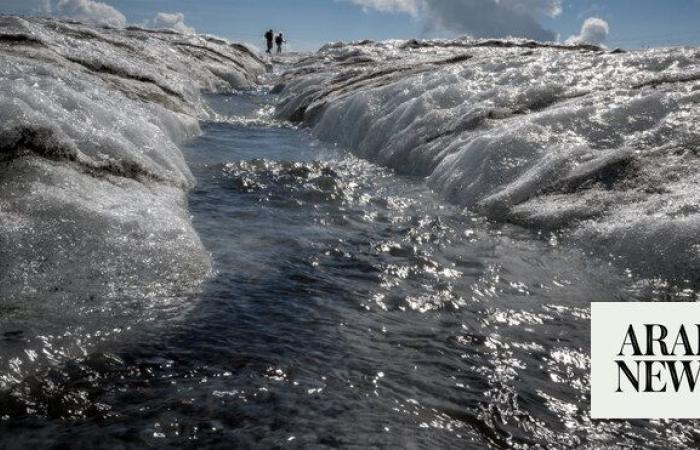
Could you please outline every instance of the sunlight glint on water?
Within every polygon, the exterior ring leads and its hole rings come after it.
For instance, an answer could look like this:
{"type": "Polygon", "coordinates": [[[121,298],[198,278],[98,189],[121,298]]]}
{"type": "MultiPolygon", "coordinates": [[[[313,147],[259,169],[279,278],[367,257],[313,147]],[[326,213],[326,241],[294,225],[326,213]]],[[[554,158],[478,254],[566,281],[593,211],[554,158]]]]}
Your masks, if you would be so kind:
{"type": "Polygon", "coordinates": [[[190,143],[185,153],[198,184],[189,199],[195,227],[212,256],[216,274],[184,318],[165,329],[154,329],[135,342],[108,348],[110,353],[92,352],[85,361],[70,363],[44,376],[21,383],[14,397],[1,400],[11,413],[3,425],[23,443],[39,442],[60,426],[70,429],[70,441],[106,445],[128,439],[156,446],[190,444],[248,446],[374,446],[459,448],[604,445],[694,445],[695,433],[690,425],[658,423],[641,426],[619,422],[591,422],[588,418],[589,301],[658,300],[671,293],[654,283],[638,281],[573,249],[558,246],[555,239],[489,221],[442,201],[417,178],[403,177],[315,141],[306,132],[270,120],[272,96],[261,92],[209,98],[221,117],[203,125],[204,134],[190,143]],[[23,411],[30,408],[44,413],[26,415],[23,411]]]}

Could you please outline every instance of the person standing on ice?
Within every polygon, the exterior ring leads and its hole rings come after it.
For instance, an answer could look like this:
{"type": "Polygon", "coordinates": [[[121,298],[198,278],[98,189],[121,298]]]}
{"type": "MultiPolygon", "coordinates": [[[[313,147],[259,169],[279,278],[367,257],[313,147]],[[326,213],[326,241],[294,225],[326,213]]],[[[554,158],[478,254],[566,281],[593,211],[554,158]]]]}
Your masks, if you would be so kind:
{"type": "Polygon", "coordinates": [[[287,41],[285,41],[282,33],[280,33],[276,36],[275,41],[275,42],[277,46],[277,54],[281,54],[282,52],[282,45],[287,41]]]}
{"type": "Polygon", "coordinates": [[[273,46],[274,31],[271,29],[266,32],[264,36],[266,40],[267,44],[267,48],[266,53],[271,54],[271,53],[273,46]]]}

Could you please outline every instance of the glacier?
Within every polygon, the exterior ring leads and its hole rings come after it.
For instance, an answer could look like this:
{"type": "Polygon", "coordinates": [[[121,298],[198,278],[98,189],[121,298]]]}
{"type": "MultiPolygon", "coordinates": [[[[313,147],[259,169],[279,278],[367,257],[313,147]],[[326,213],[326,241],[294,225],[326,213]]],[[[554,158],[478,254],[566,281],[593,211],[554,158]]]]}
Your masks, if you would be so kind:
{"type": "MultiPolygon", "coordinates": [[[[24,336],[52,336],[59,342],[77,340],[57,338],[73,333],[84,322],[109,320],[117,304],[138,298],[161,302],[191,294],[213,273],[210,257],[193,228],[187,206],[187,194],[195,182],[178,145],[200,132],[199,121],[213,116],[203,99],[203,94],[251,87],[270,67],[246,47],[217,38],[130,27],[121,29],[53,19],[0,16],[0,243],[0,330],[24,330],[24,336]]],[[[0,361],[12,369],[2,373],[22,376],[21,366],[38,358],[29,344],[22,360],[0,351],[0,361]]],[[[69,351],[55,342],[47,359],[69,351]]],[[[3,375],[0,386],[11,381],[12,375],[3,375]]],[[[45,351],[51,345],[38,343],[45,351]]]]}
{"type": "Polygon", "coordinates": [[[430,186],[448,200],[497,220],[519,224],[605,257],[644,276],[663,277],[679,283],[700,282],[700,177],[696,167],[700,138],[700,52],[696,47],[623,51],[587,45],[546,44],[521,39],[481,40],[461,38],[453,40],[366,41],[328,44],[312,55],[302,58],[286,72],[274,90],[282,95],[276,116],[308,126],[316,136],[404,174],[424,176],[430,186]]]}
{"type": "Polygon", "coordinates": [[[700,98],[699,49],[684,48],[631,51],[522,40],[425,40],[331,43],[312,54],[289,54],[262,59],[246,47],[215,37],[130,27],[120,29],[55,19],[0,16],[0,426],[17,446],[49,442],[77,446],[202,444],[283,445],[293,437],[298,445],[354,445],[512,447],[616,445],[687,448],[697,442],[694,422],[590,422],[590,301],[690,301],[698,299],[697,105],[700,98]]]}
{"type": "MultiPolygon", "coordinates": [[[[79,296],[86,295],[75,278],[138,280],[134,289],[165,284],[181,287],[195,284],[211,270],[208,257],[191,227],[186,205],[186,193],[194,181],[177,144],[199,132],[199,120],[210,114],[200,94],[250,87],[266,69],[265,63],[245,47],[215,38],[136,28],[117,29],[46,19],[5,16],[0,19],[0,153],[3,163],[0,227],[2,231],[0,290],[8,297],[64,291],[70,285],[80,286],[79,296]]],[[[104,283],[89,283],[103,294],[104,283]]]]}

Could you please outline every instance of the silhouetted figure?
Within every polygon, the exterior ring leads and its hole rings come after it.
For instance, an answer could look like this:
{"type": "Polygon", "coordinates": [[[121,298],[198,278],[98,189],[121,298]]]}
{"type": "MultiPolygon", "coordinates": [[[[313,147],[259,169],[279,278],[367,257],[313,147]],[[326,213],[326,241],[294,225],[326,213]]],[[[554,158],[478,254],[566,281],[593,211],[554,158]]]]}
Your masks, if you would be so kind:
{"type": "Polygon", "coordinates": [[[276,36],[275,41],[275,42],[277,46],[277,54],[281,54],[282,52],[282,45],[287,41],[285,41],[282,33],[280,33],[276,36]]]}
{"type": "Polygon", "coordinates": [[[272,29],[270,29],[264,34],[267,44],[267,48],[266,53],[271,54],[271,53],[273,46],[274,33],[272,29]]]}

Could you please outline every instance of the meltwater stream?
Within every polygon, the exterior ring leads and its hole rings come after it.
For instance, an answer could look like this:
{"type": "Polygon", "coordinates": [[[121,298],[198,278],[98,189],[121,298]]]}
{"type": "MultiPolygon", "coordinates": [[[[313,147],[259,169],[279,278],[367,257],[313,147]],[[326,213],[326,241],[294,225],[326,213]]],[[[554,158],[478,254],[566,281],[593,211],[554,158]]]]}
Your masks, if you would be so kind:
{"type": "Polygon", "coordinates": [[[628,445],[655,448],[695,447],[700,437],[693,422],[588,420],[590,301],[683,300],[683,293],[659,282],[639,280],[601,260],[558,245],[556,236],[539,236],[513,226],[498,225],[442,201],[419,179],[402,177],[314,140],[308,133],[270,119],[274,96],[263,91],[209,98],[222,120],[203,124],[203,135],[191,141],[184,152],[198,183],[189,200],[195,227],[213,257],[216,275],[180,320],[142,332],[139,336],[27,380],[1,401],[7,413],[0,422],[2,436],[13,436],[7,447],[53,445],[64,448],[129,446],[245,448],[303,447],[446,448],[572,448],[628,445]]]}

